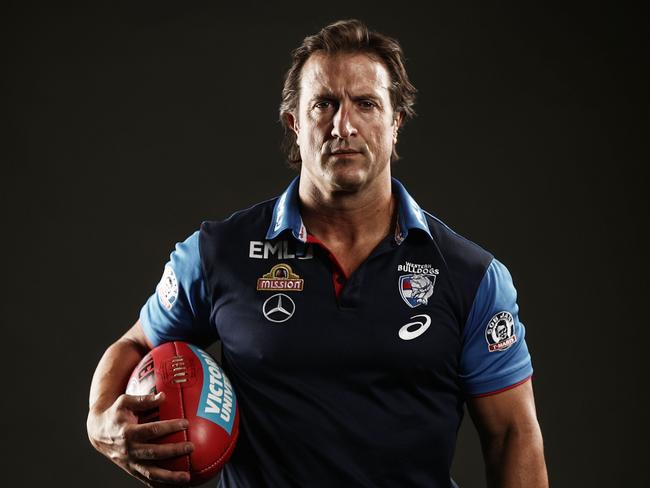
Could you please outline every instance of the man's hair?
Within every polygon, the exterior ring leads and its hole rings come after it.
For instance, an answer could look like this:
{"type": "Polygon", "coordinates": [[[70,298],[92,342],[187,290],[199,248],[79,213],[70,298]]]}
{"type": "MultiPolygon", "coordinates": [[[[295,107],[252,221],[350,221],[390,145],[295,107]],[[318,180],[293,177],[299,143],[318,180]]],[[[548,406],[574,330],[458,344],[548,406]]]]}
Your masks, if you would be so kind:
{"type": "MultiPolygon", "coordinates": [[[[317,51],[329,55],[342,53],[365,53],[384,64],[391,78],[389,90],[394,115],[402,113],[402,125],[415,115],[414,107],[417,90],[410,82],[405,66],[403,50],[397,40],[371,30],[358,19],[337,21],[321,29],[317,34],[306,37],[300,46],[292,52],[292,64],[285,76],[280,107],[280,118],[284,128],[284,138],[282,147],[288,159],[289,166],[295,169],[300,168],[301,160],[299,148],[296,142],[296,135],[285,119],[285,114],[292,113],[297,119],[300,94],[300,85],[302,68],[310,56],[317,51]]],[[[390,161],[394,161],[399,158],[394,146],[390,161]]]]}

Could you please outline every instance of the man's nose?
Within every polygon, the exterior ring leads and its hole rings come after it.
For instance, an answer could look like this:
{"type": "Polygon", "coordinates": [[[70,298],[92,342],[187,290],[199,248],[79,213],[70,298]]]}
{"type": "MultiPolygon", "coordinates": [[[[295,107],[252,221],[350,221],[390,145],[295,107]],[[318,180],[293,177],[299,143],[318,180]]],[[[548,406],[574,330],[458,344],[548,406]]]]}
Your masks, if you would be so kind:
{"type": "Polygon", "coordinates": [[[332,136],[341,139],[350,137],[357,134],[356,124],[353,123],[351,111],[345,104],[341,104],[334,116],[332,132],[331,131],[332,136]]]}

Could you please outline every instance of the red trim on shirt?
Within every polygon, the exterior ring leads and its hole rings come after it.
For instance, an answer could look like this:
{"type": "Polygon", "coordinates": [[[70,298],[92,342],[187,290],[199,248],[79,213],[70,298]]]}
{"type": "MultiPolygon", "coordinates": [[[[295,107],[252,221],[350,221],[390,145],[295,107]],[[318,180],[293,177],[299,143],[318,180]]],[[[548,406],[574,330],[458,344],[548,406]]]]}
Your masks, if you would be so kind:
{"type": "Polygon", "coordinates": [[[472,398],[479,398],[494,395],[509,390],[518,386],[532,379],[532,375],[512,385],[490,392],[480,394],[476,395],[472,395],[472,398]]]}
{"type": "Polygon", "coordinates": [[[330,260],[334,266],[334,270],[332,274],[333,287],[337,298],[339,298],[343,288],[349,277],[346,274],[335,255],[317,238],[308,233],[306,241],[308,243],[318,244],[320,246],[325,250],[330,260]]]}

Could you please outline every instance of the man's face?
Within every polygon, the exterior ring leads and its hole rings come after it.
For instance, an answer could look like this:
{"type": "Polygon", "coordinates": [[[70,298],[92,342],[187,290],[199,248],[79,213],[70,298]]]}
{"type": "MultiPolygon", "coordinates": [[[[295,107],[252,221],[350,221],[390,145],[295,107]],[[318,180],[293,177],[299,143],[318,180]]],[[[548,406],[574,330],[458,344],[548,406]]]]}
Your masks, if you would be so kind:
{"type": "Polygon", "coordinates": [[[508,336],[508,326],[503,323],[499,323],[496,327],[496,334],[499,339],[506,339],[508,336]]]}
{"type": "Polygon", "coordinates": [[[393,146],[396,142],[400,118],[394,117],[389,95],[390,75],[382,62],[377,61],[365,54],[341,54],[330,56],[315,52],[303,66],[300,87],[300,97],[297,117],[289,116],[288,120],[296,133],[302,160],[302,176],[307,177],[322,191],[357,191],[376,180],[377,176],[388,171],[393,146]]]}

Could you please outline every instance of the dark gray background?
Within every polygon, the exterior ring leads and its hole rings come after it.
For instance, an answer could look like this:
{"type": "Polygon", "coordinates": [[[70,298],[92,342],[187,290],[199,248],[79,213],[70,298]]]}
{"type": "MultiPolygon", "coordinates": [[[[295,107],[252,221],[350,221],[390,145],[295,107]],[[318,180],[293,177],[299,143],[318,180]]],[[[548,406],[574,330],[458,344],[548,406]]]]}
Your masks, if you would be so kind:
{"type": "MultiPolygon", "coordinates": [[[[89,447],[85,432],[88,386],[95,365],[104,349],[133,323],[143,302],[153,290],[173,244],[194,231],[202,219],[222,219],[233,211],[279,194],[294,175],[283,166],[277,110],[282,76],[289,63],[289,53],[303,37],[335,19],[356,17],[402,41],[412,79],[420,91],[417,118],[406,126],[398,148],[403,157],[393,170],[421,205],[493,253],[510,268],[519,291],[521,310],[536,371],[534,381],[551,482],[555,486],[648,486],[647,300],[646,206],[648,147],[646,17],[628,7],[472,6],[416,6],[404,1],[387,5],[282,4],[282,9],[241,2],[238,8],[188,6],[180,1],[125,7],[46,8],[6,6],[3,17],[3,134],[1,177],[3,270],[1,301],[5,384],[0,419],[3,478],[19,486],[138,486],[89,447]]],[[[483,486],[481,452],[470,421],[462,429],[453,474],[464,487],[483,486]]]]}

